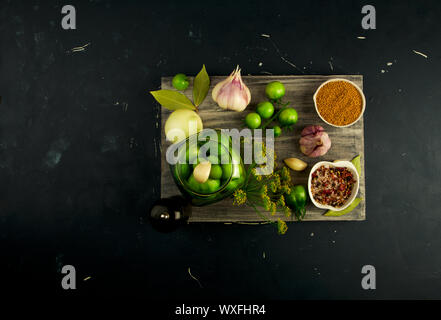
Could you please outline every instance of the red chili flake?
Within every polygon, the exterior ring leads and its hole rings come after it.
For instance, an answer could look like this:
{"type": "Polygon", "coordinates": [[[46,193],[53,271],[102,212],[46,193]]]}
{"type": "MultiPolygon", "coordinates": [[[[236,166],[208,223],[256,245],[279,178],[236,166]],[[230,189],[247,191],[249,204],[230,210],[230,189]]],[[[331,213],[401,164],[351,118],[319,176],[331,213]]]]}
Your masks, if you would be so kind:
{"type": "Polygon", "coordinates": [[[315,200],[323,204],[329,204],[336,207],[342,206],[351,194],[353,186],[356,182],[351,172],[346,168],[333,168],[322,166],[312,174],[312,182],[311,191],[315,200]]]}

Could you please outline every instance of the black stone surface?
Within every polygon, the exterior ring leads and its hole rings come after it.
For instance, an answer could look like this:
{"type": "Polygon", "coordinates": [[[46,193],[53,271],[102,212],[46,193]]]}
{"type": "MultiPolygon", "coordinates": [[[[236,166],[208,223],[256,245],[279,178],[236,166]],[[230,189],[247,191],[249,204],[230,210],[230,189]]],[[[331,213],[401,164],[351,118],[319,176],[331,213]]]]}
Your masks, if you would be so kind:
{"type": "Polygon", "coordinates": [[[11,1],[0,1],[0,273],[1,290],[23,294],[86,295],[104,296],[131,295],[160,298],[351,299],[440,298],[441,276],[441,131],[440,126],[441,102],[441,5],[439,1],[370,1],[377,9],[377,30],[361,29],[361,7],[367,3],[356,1],[253,1],[248,2],[176,1],[11,1]],[[160,129],[155,127],[157,108],[148,91],[159,88],[160,77],[177,73],[196,74],[204,62],[210,75],[227,75],[238,63],[245,74],[362,74],[368,103],[365,118],[367,222],[319,222],[290,224],[286,236],[278,236],[272,226],[205,224],[190,225],[170,234],[156,233],[145,218],[148,208],[158,196],[160,182],[158,148],[160,129]],[[75,266],[77,273],[77,290],[69,292],[61,289],[61,267],[67,264],[75,266]],[[364,291],[361,287],[361,267],[367,264],[375,265],[377,272],[377,290],[364,291]],[[61,25],[61,6],[73,4],[77,11],[77,30],[62,30],[61,25]],[[85,51],[72,53],[70,48],[89,44],[85,51]],[[187,274],[189,267],[203,288],[187,274]],[[427,58],[414,54],[413,49],[427,54],[427,58]]]}

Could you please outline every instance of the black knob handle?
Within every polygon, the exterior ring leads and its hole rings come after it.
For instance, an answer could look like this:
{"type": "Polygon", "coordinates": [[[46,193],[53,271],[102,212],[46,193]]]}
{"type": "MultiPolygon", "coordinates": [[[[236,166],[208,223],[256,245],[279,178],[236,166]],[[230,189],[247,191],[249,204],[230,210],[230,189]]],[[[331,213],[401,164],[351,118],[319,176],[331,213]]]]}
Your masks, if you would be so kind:
{"type": "Polygon", "coordinates": [[[154,229],[160,232],[170,232],[176,230],[180,226],[186,224],[191,214],[191,206],[190,202],[186,199],[180,196],[176,196],[168,198],[160,199],[154,203],[150,210],[149,219],[154,229]]]}

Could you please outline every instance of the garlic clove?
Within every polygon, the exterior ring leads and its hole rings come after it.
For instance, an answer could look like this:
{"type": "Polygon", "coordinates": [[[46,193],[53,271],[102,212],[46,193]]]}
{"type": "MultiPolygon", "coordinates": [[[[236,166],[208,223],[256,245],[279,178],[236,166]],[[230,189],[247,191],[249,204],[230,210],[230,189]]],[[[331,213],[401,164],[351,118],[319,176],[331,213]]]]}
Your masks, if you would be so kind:
{"type": "Polygon", "coordinates": [[[291,169],[295,171],[302,171],[307,167],[307,163],[297,158],[288,158],[284,160],[285,164],[291,169]]]}
{"type": "Polygon", "coordinates": [[[211,163],[208,161],[204,161],[200,163],[194,168],[193,175],[194,177],[197,182],[202,183],[206,182],[208,180],[211,169],[211,163]]]}
{"type": "Polygon", "coordinates": [[[238,112],[242,111],[247,107],[251,100],[251,93],[249,89],[242,80],[241,75],[241,71],[238,65],[235,70],[231,73],[229,77],[222,81],[217,84],[214,88],[212,92],[212,97],[215,102],[223,109],[236,111],[238,112]]]}

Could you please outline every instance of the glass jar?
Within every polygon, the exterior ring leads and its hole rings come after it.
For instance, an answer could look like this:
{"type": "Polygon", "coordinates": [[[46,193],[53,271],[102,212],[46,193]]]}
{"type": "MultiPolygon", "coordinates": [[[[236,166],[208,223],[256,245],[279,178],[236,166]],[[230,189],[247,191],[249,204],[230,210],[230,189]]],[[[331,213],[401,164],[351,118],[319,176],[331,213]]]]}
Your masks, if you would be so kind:
{"type": "Polygon", "coordinates": [[[220,132],[220,130],[212,130],[215,134],[201,139],[200,133],[189,137],[179,143],[177,147],[178,158],[178,163],[170,165],[170,169],[175,182],[182,194],[189,199],[194,206],[202,206],[214,203],[231,196],[237,188],[241,187],[245,181],[245,171],[243,163],[239,153],[232,148],[231,137],[220,132]],[[193,175],[193,169],[202,161],[207,161],[211,162],[211,166],[210,177],[206,182],[202,183],[197,182],[193,175]],[[228,144],[224,143],[228,140],[228,144]]]}

